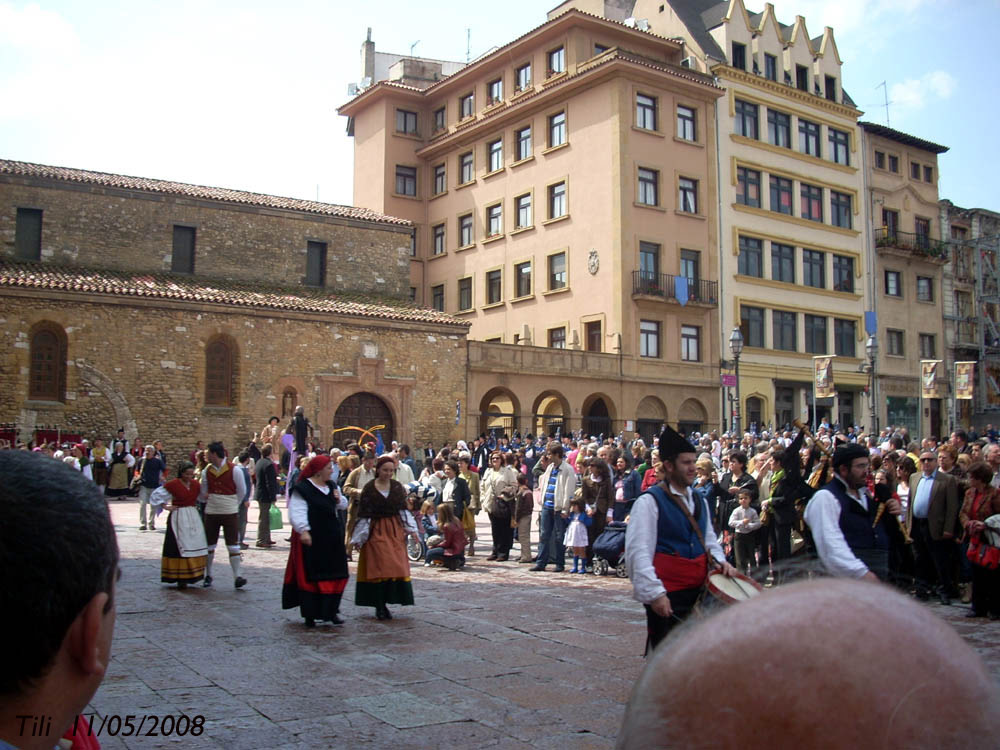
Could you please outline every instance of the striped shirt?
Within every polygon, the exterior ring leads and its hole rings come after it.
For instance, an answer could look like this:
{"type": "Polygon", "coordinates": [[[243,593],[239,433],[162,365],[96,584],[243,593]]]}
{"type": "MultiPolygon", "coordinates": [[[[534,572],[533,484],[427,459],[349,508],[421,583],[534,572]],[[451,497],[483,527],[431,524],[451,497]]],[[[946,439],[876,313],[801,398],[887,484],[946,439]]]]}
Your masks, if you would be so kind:
{"type": "Polygon", "coordinates": [[[554,497],[560,466],[553,465],[552,468],[547,486],[545,490],[543,506],[547,508],[554,508],[554,497]]]}

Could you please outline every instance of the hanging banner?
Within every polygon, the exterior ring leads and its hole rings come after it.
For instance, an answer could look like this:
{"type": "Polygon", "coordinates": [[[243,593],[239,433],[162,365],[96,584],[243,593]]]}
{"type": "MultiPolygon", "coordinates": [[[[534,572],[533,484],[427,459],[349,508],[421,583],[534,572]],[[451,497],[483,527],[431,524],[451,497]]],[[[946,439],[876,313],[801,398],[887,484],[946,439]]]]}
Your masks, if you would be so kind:
{"type": "Polygon", "coordinates": [[[829,356],[821,356],[817,357],[813,357],[814,365],[814,375],[815,399],[835,397],[836,393],[834,382],[832,364],[833,366],[833,357],[829,356]]]}
{"type": "Polygon", "coordinates": [[[941,360],[921,360],[921,390],[922,398],[927,399],[936,399],[941,397],[939,392],[938,377],[938,368],[941,363],[941,360]]]}
{"type": "Polygon", "coordinates": [[[974,387],[974,375],[976,362],[973,361],[955,362],[955,398],[969,400],[973,399],[974,387]]]}

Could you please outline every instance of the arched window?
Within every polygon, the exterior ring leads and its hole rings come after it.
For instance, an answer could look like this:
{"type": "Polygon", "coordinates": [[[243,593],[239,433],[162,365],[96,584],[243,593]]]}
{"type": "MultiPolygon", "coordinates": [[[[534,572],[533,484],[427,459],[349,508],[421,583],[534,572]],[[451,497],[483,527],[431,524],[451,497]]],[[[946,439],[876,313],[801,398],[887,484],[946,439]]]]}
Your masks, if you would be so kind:
{"type": "Polygon", "coordinates": [[[282,417],[293,417],[295,408],[298,404],[298,398],[296,389],[289,386],[284,389],[282,396],[282,417]]]}
{"type": "Polygon", "coordinates": [[[64,330],[58,325],[50,323],[42,323],[37,326],[31,335],[30,350],[29,398],[34,400],[65,402],[66,366],[66,338],[64,330]]]}
{"type": "Polygon", "coordinates": [[[221,406],[228,407],[235,406],[236,354],[236,346],[232,340],[224,336],[219,336],[209,341],[205,350],[205,405],[210,406],[221,406]]]}

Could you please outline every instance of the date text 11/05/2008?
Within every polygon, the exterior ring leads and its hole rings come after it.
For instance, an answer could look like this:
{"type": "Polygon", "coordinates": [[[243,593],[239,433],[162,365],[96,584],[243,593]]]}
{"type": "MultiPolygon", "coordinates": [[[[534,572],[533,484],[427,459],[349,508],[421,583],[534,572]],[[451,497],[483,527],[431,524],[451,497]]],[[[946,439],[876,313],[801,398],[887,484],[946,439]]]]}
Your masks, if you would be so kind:
{"type": "Polygon", "coordinates": [[[200,736],[204,731],[205,717],[201,715],[189,716],[185,714],[159,716],[153,715],[125,715],[108,715],[100,717],[96,714],[84,714],[90,725],[88,734],[92,736],[120,736],[124,737],[137,736],[200,736]]]}

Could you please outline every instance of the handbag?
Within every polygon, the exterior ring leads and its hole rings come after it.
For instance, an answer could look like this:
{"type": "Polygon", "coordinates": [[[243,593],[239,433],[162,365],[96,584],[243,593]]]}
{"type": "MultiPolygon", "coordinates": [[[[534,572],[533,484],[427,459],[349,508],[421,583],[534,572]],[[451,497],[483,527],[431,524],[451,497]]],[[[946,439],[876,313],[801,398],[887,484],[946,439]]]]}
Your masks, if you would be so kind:
{"type": "Polygon", "coordinates": [[[269,522],[270,530],[273,531],[281,530],[283,527],[283,519],[281,511],[276,504],[272,504],[269,510],[269,522]]]}
{"type": "Polygon", "coordinates": [[[463,530],[467,532],[474,531],[476,527],[475,520],[475,515],[470,507],[466,506],[463,511],[462,522],[463,530]]]}
{"type": "Polygon", "coordinates": [[[967,558],[974,564],[980,567],[995,571],[1000,565],[1000,548],[991,545],[983,539],[979,534],[970,538],[969,545],[966,554],[967,558]]]}

